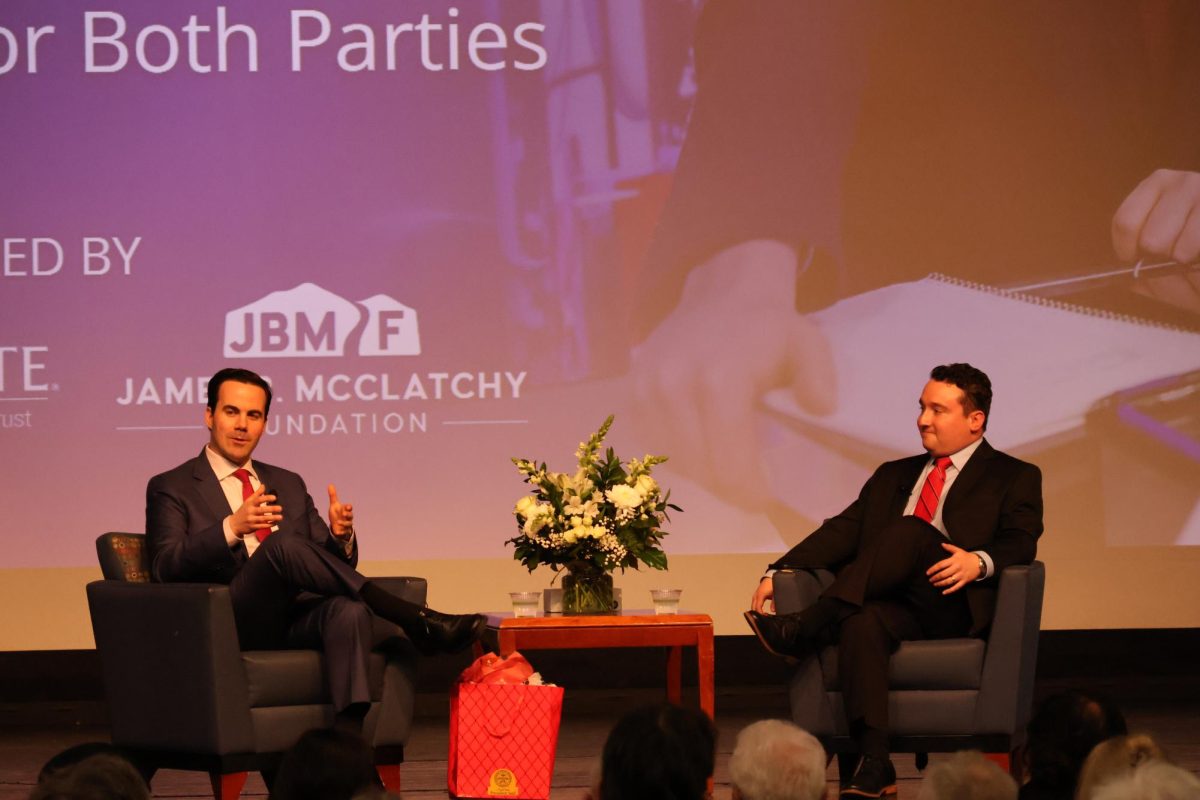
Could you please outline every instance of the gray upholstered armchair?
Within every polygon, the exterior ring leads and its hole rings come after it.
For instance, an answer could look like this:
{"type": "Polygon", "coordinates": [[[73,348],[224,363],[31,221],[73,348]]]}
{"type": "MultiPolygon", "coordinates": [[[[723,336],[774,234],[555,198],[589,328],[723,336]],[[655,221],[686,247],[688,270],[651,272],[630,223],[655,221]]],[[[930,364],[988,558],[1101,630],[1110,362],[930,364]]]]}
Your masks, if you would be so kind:
{"type": "MultiPolygon", "coordinates": [[[[927,753],[978,749],[1008,763],[1010,770],[1016,770],[1019,762],[1010,756],[1022,744],[1031,709],[1045,577],[1044,564],[1035,561],[1031,566],[1010,567],[1001,573],[995,618],[985,640],[969,638],[904,642],[891,659],[889,709],[892,752],[917,752],[918,769],[924,767],[927,753]]],[[[836,646],[799,663],[790,683],[790,703],[794,722],[820,738],[830,754],[838,754],[844,778],[853,765],[854,744],[850,738],[838,681],[836,646]]],[[[797,612],[808,606],[833,579],[827,571],[785,571],[774,574],[776,610],[780,613],[797,612]]]]}
{"type": "MultiPolygon", "coordinates": [[[[114,740],[148,776],[161,767],[209,772],[215,798],[237,798],[249,771],[274,768],[280,757],[306,730],[331,725],[333,717],[319,650],[240,651],[228,587],[216,584],[149,584],[143,534],[108,533],[96,540],[104,578],[86,586],[93,629],[102,669],[114,740]]],[[[389,789],[399,792],[399,769],[414,712],[416,651],[399,628],[377,619],[376,648],[370,663],[371,706],[362,733],[374,750],[380,776],[389,789]]],[[[424,604],[427,586],[423,578],[375,578],[377,582],[410,601],[424,604]]]]}

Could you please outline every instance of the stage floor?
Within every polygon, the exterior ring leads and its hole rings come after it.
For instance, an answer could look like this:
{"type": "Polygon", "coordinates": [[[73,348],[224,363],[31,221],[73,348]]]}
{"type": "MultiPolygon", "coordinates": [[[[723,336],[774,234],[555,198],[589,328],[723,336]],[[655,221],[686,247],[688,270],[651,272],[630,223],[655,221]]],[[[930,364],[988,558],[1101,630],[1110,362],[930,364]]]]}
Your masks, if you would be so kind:
{"type": "MultiPolygon", "coordinates": [[[[558,750],[552,793],[555,800],[575,800],[584,797],[594,766],[609,729],[622,712],[659,697],[656,693],[640,690],[632,692],[581,692],[573,699],[568,692],[558,750]]],[[[55,730],[34,727],[0,730],[0,800],[26,800],[42,763],[55,753],[75,743],[107,739],[107,731],[101,727],[59,727],[55,730]]],[[[446,712],[437,712],[438,698],[424,697],[402,771],[403,796],[412,800],[446,797],[446,768],[448,733],[446,712]]],[[[1157,739],[1176,763],[1200,773],[1200,698],[1182,698],[1177,702],[1122,704],[1132,731],[1149,733],[1157,739]]],[[[757,719],[786,716],[786,699],[782,693],[757,689],[718,691],[716,720],[719,732],[715,800],[730,798],[727,764],[738,730],[757,719]]],[[[163,770],[153,781],[154,797],[193,798],[212,797],[206,775],[163,770]]],[[[900,777],[900,800],[915,798],[920,779],[910,755],[898,755],[894,760],[900,777]]],[[[266,791],[258,775],[250,776],[243,797],[266,797],[266,791]]],[[[836,772],[830,768],[830,797],[836,797],[836,772]]]]}

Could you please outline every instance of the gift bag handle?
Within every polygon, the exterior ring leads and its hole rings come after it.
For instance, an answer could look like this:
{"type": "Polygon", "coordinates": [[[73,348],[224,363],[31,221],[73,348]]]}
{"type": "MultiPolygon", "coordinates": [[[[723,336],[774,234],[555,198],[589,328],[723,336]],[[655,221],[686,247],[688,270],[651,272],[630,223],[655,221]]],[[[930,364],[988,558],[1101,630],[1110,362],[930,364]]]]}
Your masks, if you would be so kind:
{"type": "MultiPolygon", "coordinates": [[[[488,734],[495,738],[503,738],[511,732],[513,725],[524,703],[526,694],[525,686],[515,686],[511,688],[520,690],[517,702],[511,705],[502,703],[506,710],[511,707],[511,713],[507,713],[487,715],[484,724],[488,734]],[[500,719],[501,715],[505,719],[500,719]]],[[[509,692],[500,692],[501,696],[509,692]]]]}

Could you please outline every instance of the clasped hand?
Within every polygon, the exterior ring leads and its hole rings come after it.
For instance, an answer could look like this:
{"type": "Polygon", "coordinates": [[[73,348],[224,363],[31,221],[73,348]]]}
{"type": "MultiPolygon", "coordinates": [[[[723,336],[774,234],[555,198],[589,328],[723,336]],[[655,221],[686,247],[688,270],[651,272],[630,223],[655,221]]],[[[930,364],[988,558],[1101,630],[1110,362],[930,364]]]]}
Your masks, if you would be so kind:
{"type": "Polygon", "coordinates": [[[266,493],[266,487],[261,485],[248,497],[230,518],[230,528],[239,539],[262,528],[270,528],[282,521],[282,507],[274,504],[277,499],[275,495],[266,493]]]}

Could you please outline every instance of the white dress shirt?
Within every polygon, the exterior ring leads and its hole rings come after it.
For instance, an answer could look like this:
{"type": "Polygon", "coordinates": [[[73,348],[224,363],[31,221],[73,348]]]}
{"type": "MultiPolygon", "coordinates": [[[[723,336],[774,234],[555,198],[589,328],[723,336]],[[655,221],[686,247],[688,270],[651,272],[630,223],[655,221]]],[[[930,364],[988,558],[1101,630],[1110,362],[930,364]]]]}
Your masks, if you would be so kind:
{"type": "MultiPolygon", "coordinates": [[[[231,512],[235,512],[243,503],[243,487],[239,478],[233,474],[237,469],[246,469],[253,489],[257,490],[261,484],[252,462],[248,460],[244,466],[237,466],[211,448],[206,446],[205,453],[230,507],[231,512]]],[[[223,529],[226,541],[232,549],[240,540],[245,544],[248,555],[252,555],[260,543],[256,535],[250,535],[240,538],[232,531],[230,518],[228,515],[223,522],[223,529]]],[[[279,526],[274,526],[271,530],[277,530],[279,526]]]]}

